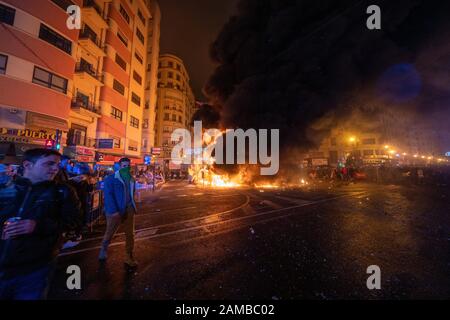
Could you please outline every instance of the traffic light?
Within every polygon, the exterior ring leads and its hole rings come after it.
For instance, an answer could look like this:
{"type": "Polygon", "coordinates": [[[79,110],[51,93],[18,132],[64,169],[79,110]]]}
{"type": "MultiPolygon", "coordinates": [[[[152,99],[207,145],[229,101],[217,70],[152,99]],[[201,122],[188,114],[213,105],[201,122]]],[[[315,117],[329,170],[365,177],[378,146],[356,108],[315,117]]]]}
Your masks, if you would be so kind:
{"type": "Polygon", "coordinates": [[[54,147],[55,143],[55,141],[53,140],[48,139],[47,141],[46,139],[45,146],[48,149],[52,149],[54,147]]]}

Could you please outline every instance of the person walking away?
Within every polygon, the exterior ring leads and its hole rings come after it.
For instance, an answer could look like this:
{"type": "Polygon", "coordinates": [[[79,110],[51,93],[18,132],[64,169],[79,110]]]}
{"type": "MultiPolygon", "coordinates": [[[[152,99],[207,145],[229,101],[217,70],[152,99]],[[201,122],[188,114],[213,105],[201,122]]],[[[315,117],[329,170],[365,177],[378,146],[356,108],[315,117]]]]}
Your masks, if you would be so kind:
{"type": "Polygon", "coordinates": [[[12,187],[0,189],[0,300],[32,300],[45,299],[58,252],[62,243],[62,232],[76,229],[80,224],[80,203],[75,192],[71,187],[56,182],[55,177],[58,172],[61,156],[57,151],[46,149],[32,149],[25,152],[23,160],[24,177],[18,177],[14,182],[12,187]]]}
{"type": "Polygon", "coordinates": [[[137,211],[134,198],[136,182],[132,177],[130,169],[131,163],[129,158],[124,158],[119,161],[119,171],[105,179],[104,195],[105,199],[105,210],[107,226],[98,258],[101,262],[107,260],[107,251],[110,243],[121,223],[123,224],[126,238],[126,254],[125,265],[132,268],[137,267],[137,263],[134,257],[134,216],[137,211]]]}
{"type": "Polygon", "coordinates": [[[82,239],[83,231],[88,222],[87,220],[90,209],[89,207],[90,203],[90,197],[91,193],[94,189],[94,186],[90,183],[91,173],[91,168],[86,164],[78,163],[74,168],[74,173],[77,175],[69,179],[68,184],[74,188],[81,203],[81,217],[82,225],[76,230],[65,236],[69,239],[63,246],[62,250],[68,249],[74,247],[78,245],[82,239]]]}

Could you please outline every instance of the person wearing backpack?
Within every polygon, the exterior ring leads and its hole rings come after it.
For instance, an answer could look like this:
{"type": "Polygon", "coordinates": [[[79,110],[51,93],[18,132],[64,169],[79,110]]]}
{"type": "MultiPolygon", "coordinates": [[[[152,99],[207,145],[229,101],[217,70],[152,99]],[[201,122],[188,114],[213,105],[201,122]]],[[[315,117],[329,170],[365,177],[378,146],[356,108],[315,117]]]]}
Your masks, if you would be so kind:
{"type": "Polygon", "coordinates": [[[25,152],[23,160],[24,175],[16,179],[11,187],[0,190],[0,300],[34,300],[45,299],[56,263],[56,258],[62,243],[62,232],[78,229],[81,223],[81,217],[80,202],[75,192],[70,186],[56,182],[55,177],[58,172],[61,154],[54,150],[44,149],[33,149],[25,152]]]}

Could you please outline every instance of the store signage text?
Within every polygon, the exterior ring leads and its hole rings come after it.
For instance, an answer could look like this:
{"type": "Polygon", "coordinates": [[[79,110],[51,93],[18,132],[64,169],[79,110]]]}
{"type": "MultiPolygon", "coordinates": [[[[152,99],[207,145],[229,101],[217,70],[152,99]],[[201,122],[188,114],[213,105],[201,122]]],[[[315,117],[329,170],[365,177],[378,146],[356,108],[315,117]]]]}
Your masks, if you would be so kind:
{"type": "Polygon", "coordinates": [[[28,129],[16,129],[0,128],[0,133],[1,135],[5,135],[21,137],[37,139],[50,140],[56,140],[56,133],[49,133],[45,131],[36,131],[28,129]]]}

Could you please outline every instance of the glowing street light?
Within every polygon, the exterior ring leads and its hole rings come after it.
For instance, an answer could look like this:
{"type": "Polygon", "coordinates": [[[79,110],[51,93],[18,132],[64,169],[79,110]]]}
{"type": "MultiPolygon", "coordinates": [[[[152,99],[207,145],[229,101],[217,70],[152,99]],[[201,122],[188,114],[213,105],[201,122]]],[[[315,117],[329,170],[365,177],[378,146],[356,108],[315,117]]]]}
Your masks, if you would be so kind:
{"type": "Polygon", "coordinates": [[[349,138],[349,140],[352,144],[353,143],[356,141],[356,137],[353,136],[349,138]]]}

